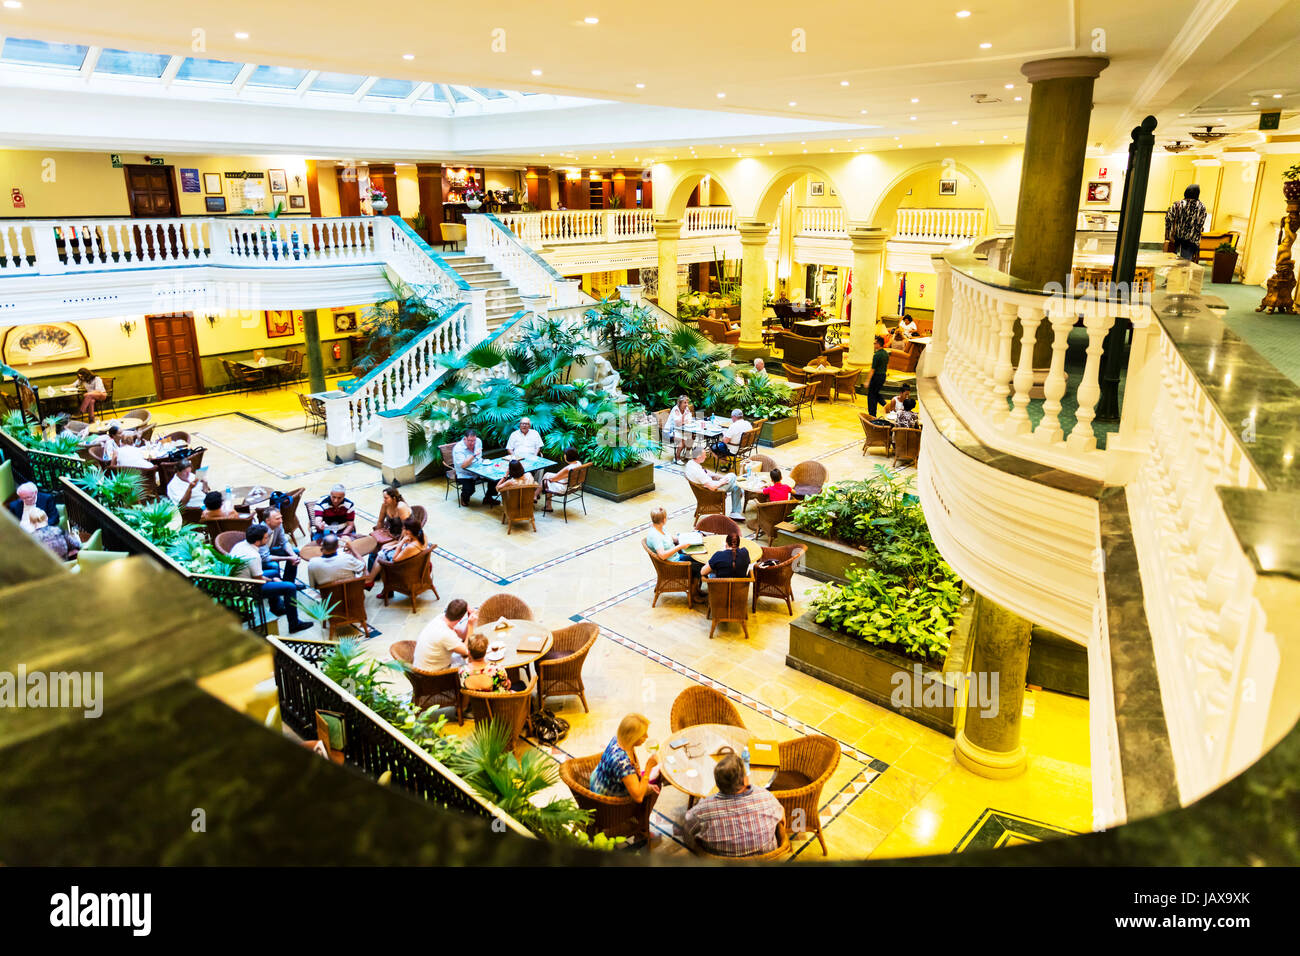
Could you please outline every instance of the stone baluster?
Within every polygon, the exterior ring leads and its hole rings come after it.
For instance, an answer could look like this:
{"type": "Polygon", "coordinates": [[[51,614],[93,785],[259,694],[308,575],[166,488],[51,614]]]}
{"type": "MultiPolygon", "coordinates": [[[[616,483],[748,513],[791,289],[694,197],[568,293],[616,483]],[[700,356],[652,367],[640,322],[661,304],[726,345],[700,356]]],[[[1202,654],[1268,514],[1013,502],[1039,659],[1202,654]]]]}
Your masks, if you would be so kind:
{"type": "Polygon", "coordinates": [[[1018,366],[1013,378],[1014,391],[1012,408],[1005,427],[1011,435],[1024,435],[1030,432],[1031,425],[1028,416],[1029,393],[1033,385],[1033,349],[1038,327],[1044,316],[1044,310],[1036,306],[1018,306],[1021,328],[1020,349],[1018,366]]]}
{"type": "Polygon", "coordinates": [[[1049,317],[1053,333],[1052,355],[1048,374],[1044,389],[1043,419],[1033,433],[1033,438],[1046,443],[1053,443],[1062,441],[1062,431],[1059,420],[1062,399],[1066,390],[1065,357],[1069,332],[1076,320],[1072,310],[1064,310],[1049,317]]]}
{"type": "Polygon", "coordinates": [[[1076,424],[1069,436],[1066,444],[1071,451],[1084,452],[1096,449],[1096,439],[1092,424],[1095,418],[1095,406],[1100,397],[1098,375],[1105,338],[1114,320],[1104,301],[1094,301],[1083,304],[1087,311],[1084,320],[1089,339],[1086,354],[1085,368],[1076,392],[1077,405],[1076,424]]]}
{"type": "Polygon", "coordinates": [[[1007,400],[1011,390],[1010,384],[1014,369],[1011,362],[1012,344],[1015,324],[1018,314],[1017,306],[1009,300],[1003,300],[997,303],[996,319],[997,327],[997,353],[993,371],[993,390],[992,415],[994,423],[1000,426],[1008,419],[1010,412],[1007,400]]]}

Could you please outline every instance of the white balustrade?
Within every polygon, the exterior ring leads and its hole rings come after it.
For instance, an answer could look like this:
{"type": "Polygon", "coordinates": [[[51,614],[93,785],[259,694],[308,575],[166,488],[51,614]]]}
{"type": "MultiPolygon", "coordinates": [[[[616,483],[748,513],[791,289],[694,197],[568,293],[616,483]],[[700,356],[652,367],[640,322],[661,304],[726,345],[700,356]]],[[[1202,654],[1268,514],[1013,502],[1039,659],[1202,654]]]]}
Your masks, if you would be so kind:
{"type": "Polygon", "coordinates": [[[518,236],[491,215],[471,215],[466,217],[467,234],[466,251],[469,255],[482,257],[491,264],[523,295],[545,295],[551,306],[562,307],[578,304],[579,282],[575,279],[567,279],[560,275],[534,251],[524,244],[518,236]]]}
{"type": "Polygon", "coordinates": [[[707,207],[691,207],[686,210],[683,220],[681,236],[686,237],[731,232],[736,230],[735,208],[728,206],[709,206],[707,207]]]}
{"type": "Polygon", "coordinates": [[[844,210],[839,207],[813,207],[805,206],[798,209],[799,216],[796,235],[843,238],[847,236],[845,224],[844,210]]]}
{"type": "Polygon", "coordinates": [[[974,238],[984,233],[984,209],[899,208],[896,213],[895,233],[892,239],[901,240],[950,243],[959,240],[974,238]]]}
{"type": "Polygon", "coordinates": [[[501,223],[526,245],[535,250],[555,245],[646,240],[654,238],[653,213],[651,209],[615,209],[611,210],[551,210],[529,213],[505,213],[498,216],[501,223]]]}

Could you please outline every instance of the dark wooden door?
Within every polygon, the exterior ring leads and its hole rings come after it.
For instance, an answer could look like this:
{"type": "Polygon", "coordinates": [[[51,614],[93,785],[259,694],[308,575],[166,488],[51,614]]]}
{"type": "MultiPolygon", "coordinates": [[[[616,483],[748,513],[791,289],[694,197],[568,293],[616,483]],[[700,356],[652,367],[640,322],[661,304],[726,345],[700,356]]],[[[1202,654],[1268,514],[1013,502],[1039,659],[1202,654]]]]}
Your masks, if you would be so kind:
{"type": "Polygon", "coordinates": [[[176,217],[179,212],[175,189],[174,166],[126,165],[124,169],[132,217],[176,217]]]}
{"type": "Polygon", "coordinates": [[[202,372],[195,333],[193,316],[190,312],[145,316],[150,346],[156,386],[156,394],[159,400],[203,393],[202,372]]]}
{"type": "Polygon", "coordinates": [[[361,212],[359,185],[355,170],[345,167],[336,167],[336,177],[341,217],[359,217],[361,212]]]}

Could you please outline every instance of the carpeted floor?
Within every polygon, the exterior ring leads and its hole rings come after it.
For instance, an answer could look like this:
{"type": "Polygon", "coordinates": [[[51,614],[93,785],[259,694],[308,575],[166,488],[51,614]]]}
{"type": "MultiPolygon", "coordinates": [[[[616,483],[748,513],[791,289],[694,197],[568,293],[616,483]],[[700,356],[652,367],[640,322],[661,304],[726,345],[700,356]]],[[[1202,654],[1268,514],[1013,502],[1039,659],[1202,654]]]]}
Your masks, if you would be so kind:
{"type": "Polygon", "coordinates": [[[1264,294],[1264,287],[1254,285],[1205,283],[1204,290],[1207,294],[1219,296],[1228,304],[1229,310],[1223,317],[1226,324],[1280,371],[1296,383],[1300,385],[1300,315],[1287,315],[1258,313],[1254,311],[1264,294]]]}

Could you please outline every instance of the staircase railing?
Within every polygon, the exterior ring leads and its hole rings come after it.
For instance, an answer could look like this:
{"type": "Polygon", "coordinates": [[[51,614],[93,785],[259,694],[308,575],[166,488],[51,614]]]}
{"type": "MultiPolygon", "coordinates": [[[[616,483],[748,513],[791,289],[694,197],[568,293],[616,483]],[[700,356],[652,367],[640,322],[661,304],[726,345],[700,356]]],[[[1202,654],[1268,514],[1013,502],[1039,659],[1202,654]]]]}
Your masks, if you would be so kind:
{"type": "Polygon", "coordinates": [[[893,239],[900,240],[949,243],[963,239],[972,239],[984,233],[984,209],[901,208],[897,210],[895,231],[893,239]]]}
{"type": "Polygon", "coordinates": [[[466,254],[472,256],[480,256],[493,265],[524,297],[544,297],[549,306],[566,307],[578,303],[579,281],[562,276],[493,214],[479,214],[466,216],[467,235],[466,254]]]}
{"type": "Polygon", "coordinates": [[[685,237],[732,232],[736,231],[736,220],[734,206],[708,206],[706,207],[689,207],[684,214],[681,236],[685,237]]]}
{"type": "Polygon", "coordinates": [[[798,207],[799,216],[796,231],[796,235],[841,238],[847,238],[844,210],[839,207],[798,207]]]}

